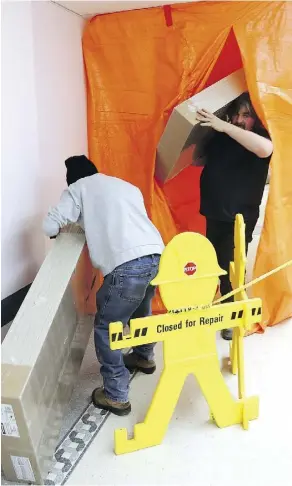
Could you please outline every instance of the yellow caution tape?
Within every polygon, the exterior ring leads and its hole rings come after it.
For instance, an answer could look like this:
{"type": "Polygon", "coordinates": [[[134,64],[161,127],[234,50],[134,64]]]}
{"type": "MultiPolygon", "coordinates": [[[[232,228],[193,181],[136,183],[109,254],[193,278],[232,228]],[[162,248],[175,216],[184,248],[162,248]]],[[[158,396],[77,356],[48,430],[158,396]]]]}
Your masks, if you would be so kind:
{"type": "Polygon", "coordinates": [[[289,261],[279,266],[263,275],[240,287],[236,289],[225,295],[213,302],[213,304],[217,304],[235,295],[240,292],[249,288],[261,281],[282,270],[286,268],[291,265],[292,265],[292,260],[289,261]]]}
{"type": "Polygon", "coordinates": [[[170,313],[174,313],[193,310],[202,310],[207,309],[214,305],[218,304],[242,291],[247,289],[251,287],[261,281],[286,268],[292,265],[292,260],[287,262],[266,273],[246,284],[237,288],[232,291],[209,304],[201,306],[189,307],[175,310],[171,310],[170,313]]]}

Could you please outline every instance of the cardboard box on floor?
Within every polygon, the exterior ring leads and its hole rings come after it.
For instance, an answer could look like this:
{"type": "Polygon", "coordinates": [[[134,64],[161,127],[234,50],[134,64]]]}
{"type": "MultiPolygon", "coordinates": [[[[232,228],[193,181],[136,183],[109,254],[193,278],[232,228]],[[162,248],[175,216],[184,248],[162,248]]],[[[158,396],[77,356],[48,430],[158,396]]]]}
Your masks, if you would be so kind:
{"type": "Polygon", "coordinates": [[[156,167],[155,174],[158,180],[164,183],[171,179],[197,159],[204,156],[204,149],[214,131],[208,127],[202,127],[196,119],[196,111],[197,107],[204,108],[222,118],[223,118],[230,103],[240,96],[243,92],[247,91],[247,87],[243,68],[214,84],[177,106],[173,111],[158,145],[156,160],[156,167]]]}
{"type": "Polygon", "coordinates": [[[92,317],[83,315],[76,310],[74,291],[74,273],[84,247],[85,239],[83,232],[79,229],[72,229],[77,232],[60,234],[44,262],[29,291],[2,345],[2,384],[1,417],[2,441],[2,469],[7,479],[14,482],[43,484],[51,464],[59,436],[64,414],[69,403],[92,328],[92,317]]]}

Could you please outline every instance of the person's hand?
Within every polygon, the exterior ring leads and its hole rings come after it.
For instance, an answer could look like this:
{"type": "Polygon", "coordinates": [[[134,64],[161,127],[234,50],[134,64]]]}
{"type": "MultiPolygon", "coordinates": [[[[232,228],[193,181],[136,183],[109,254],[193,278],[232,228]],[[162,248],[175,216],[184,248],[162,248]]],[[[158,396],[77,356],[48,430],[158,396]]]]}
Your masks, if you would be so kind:
{"type": "Polygon", "coordinates": [[[196,116],[197,120],[201,122],[200,125],[203,126],[211,127],[212,128],[218,132],[224,132],[226,127],[228,123],[215,116],[215,115],[202,108],[203,109],[198,109],[197,112],[196,116]]]}

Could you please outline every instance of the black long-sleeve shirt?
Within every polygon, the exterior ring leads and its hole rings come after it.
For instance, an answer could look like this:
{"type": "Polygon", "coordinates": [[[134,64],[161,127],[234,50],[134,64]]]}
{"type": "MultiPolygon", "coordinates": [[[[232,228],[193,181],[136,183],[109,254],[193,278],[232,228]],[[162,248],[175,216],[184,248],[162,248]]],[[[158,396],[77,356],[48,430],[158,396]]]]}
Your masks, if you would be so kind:
{"type": "MultiPolygon", "coordinates": [[[[261,158],[246,149],[226,134],[217,132],[210,141],[206,149],[205,162],[205,166],[202,172],[200,184],[201,194],[201,205],[200,210],[201,214],[210,219],[221,221],[234,221],[236,214],[241,213],[246,221],[258,220],[259,210],[268,173],[271,156],[265,158],[261,158]]],[[[259,133],[259,135],[269,138],[268,132],[259,133]]]]}

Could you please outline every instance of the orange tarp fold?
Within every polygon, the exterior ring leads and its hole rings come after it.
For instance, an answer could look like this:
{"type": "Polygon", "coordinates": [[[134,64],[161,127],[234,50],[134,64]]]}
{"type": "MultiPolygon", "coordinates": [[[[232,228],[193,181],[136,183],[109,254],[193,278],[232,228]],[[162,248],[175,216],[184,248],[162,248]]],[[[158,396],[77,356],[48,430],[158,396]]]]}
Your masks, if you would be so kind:
{"type": "MultiPolygon", "coordinates": [[[[167,25],[163,8],[154,8],[97,16],[87,24],[83,38],[83,48],[87,82],[89,155],[100,171],[126,180],[136,185],[142,190],[149,215],[160,231],[166,244],[178,232],[189,230],[205,233],[205,223],[199,212],[199,185],[200,169],[190,167],[162,187],[154,179],[156,147],[174,107],[204,88],[231,73],[243,65],[252,99],[258,114],[269,130],[274,144],[271,182],[264,227],[258,251],[254,273],[255,278],[292,258],[292,82],[291,59],[292,27],[292,3],[285,2],[197,2],[199,3],[171,5],[172,25],[167,25]]],[[[254,287],[254,295],[263,298],[264,316],[262,326],[273,325],[292,315],[292,271],[290,267],[254,287]]],[[[87,310],[95,311],[95,290],[101,281],[97,278],[87,299],[87,310]]],[[[159,297],[154,301],[154,311],[163,310],[159,297]]],[[[91,271],[87,279],[92,279],[91,271]]]]}

